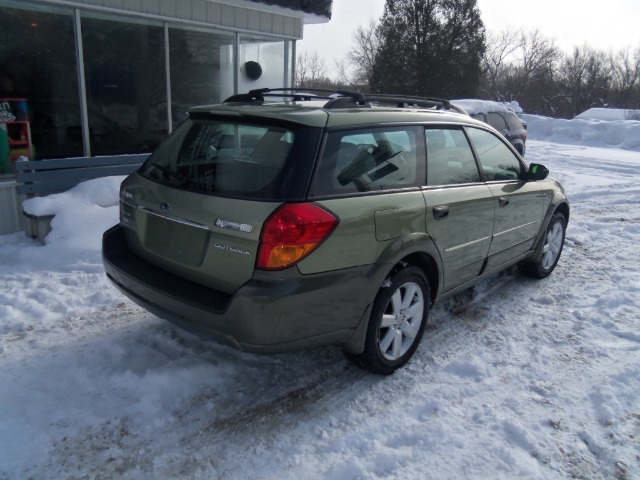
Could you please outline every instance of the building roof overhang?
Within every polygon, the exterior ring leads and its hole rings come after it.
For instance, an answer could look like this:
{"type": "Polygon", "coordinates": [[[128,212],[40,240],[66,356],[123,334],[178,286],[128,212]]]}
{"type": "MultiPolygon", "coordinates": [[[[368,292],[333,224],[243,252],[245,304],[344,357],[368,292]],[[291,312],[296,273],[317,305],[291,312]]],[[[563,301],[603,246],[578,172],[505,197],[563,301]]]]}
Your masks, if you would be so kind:
{"type": "Polygon", "coordinates": [[[237,6],[244,6],[248,8],[257,9],[289,16],[294,16],[303,19],[305,24],[327,23],[331,18],[333,0],[214,0],[218,3],[225,3],[237,6]]]}

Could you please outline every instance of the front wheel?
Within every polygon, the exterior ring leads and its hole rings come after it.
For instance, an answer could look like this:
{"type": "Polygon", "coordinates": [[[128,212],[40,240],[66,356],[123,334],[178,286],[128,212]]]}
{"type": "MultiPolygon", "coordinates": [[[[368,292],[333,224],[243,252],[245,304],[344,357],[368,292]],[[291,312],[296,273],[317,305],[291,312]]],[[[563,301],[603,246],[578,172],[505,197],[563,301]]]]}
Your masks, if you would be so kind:
{"type": "Polygon", "coordinates": [[[427,321],[430,305],[430,292],[428,282],[421,270],[416,267],[407,267],[393,275],[380,289],[374,302],[367,332],[364,351],[359,355],[349,355],[350,359],[360,366],[379,374],[389,375],[402,366],[412,357],[420,341],[427,321]]]}
{"type": "Polygon", "coordinates": [[[522,270],[526,273],[537,278],[545,278],[553,271],[559,260],[563,248],[566,229],[566,221],[564,216],[560,213],[556,213],[551,219],[543,240],[542,250],[538,260],[533,262],[526,262],[522,264],[522,270]]]}

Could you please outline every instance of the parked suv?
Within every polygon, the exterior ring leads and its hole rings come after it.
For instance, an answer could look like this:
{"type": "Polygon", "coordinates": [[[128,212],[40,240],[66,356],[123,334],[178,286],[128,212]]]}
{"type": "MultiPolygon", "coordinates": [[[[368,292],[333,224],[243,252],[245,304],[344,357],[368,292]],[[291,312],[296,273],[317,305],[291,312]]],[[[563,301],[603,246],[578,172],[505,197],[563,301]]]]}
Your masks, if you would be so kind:
{"type": "Polygon", "coordinates": [[[527,129],[527,124],[512,110],[502,103],[493,101],[468,99],[466,100],[454,100],[451,103],[462,109],[473,118],[489,124],[499,132],[511,143],[521,156],[524,156],[526,151],[527,129]]]}
{"type": "Polygon", "coordinates": [[[189,119],[165,140],[141,168],[122,183],[120,223],[103,234],[103,255],[106,274],[121,291],[154,314],[247,351],[276,352],[322,345],[339,345],[354,362],[378,373],[389,374],[407,362],[418,346],[433,304],[497,271],[519,262],[531,276],[547,277],[560,259],[570,207],[560,184],[547,178],[548,170],[542,165],[524,163],[513,147],[488,125],[450,110],[448,102],[339,92],[325,98],[316,93],[263,89],[232,97],[222,104],[190,109],[189,119]]]}

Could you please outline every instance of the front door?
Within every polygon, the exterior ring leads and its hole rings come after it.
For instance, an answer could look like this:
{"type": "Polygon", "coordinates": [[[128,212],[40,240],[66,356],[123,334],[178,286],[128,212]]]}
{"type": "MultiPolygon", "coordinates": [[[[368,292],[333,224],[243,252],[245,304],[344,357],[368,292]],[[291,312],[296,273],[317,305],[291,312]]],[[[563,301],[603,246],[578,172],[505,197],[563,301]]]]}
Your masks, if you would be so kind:
{"type": "Polygon", "coordinates": [[[492,269],[512,260],[528,251],[532,246],[541,225],[545,200],[543,194],[534,183],[523,181],[524,167],[515,153],[497,136],[490,132],[475,128],[468,128],[467,131],[476,150],[485,179],[494,199],[495,215],[494,227],[487,265],[487,269],[492,269]]]}

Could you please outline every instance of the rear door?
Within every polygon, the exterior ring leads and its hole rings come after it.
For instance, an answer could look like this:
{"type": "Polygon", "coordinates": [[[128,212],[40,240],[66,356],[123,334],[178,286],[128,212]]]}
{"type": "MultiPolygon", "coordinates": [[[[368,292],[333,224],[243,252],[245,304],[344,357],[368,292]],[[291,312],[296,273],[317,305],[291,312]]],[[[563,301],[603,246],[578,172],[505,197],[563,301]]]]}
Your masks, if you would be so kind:
{"type": "Polygon", "coordinates": [[[425,130],[427,157],[427,187],[423,189],[426,205],[426,230],[433,238],[442,258],[444,271],[444,291],[448,290],[475,278],[481,271],[489,250],[493,229],[495,204],[491,190],[482,182],[474,156],[465,134],[462,128],[438,127],[425,130]]]}
{"type": "Polygon", "coordinates": [[[375,262],[390,244],[411,233],[425,231],[424,200],[421,190],[425,177],[423,130],[420,126],[392,126],[384,127],[370,126],[368,127],[334,129],[327,134],[319,165],[313,179],[309,198],[335,214],[339,219],[339,224],[331,236],[308,257],[299,263],[298,267],[302,273],[307,274],[371,264],[375,262]]]}

